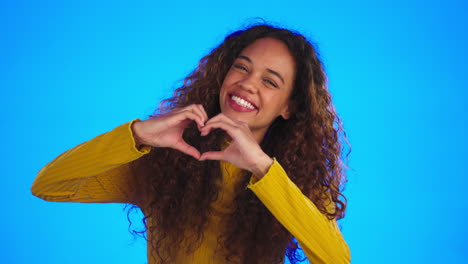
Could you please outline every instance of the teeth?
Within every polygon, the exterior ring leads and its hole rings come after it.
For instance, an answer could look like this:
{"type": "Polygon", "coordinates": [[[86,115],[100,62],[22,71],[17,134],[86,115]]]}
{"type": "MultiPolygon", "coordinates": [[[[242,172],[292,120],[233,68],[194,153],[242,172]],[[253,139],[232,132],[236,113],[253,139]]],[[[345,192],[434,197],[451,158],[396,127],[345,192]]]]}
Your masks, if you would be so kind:
{"type": "Polygon", "coordinates": [[[241,98],[237,96],[233,95],[232,95],[231,99],[237,103],[238,104],[244,107],[251,109],[255,109],[255,108],[252,104],[241,98]]]}

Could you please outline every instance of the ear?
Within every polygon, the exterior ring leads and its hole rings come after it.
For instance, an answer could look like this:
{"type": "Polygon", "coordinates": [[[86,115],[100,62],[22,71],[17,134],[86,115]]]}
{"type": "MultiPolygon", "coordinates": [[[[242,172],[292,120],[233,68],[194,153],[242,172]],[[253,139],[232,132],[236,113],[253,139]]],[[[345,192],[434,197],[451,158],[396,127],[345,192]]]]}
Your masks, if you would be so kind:
{"type": "Polygon", "coordinates": [[[291,103],[290,103],[284,107],[284,108],[280,113],[280,115],[283,119],[287,120],[289,119],[291,114],[290,109],[292,109],[291,103]]]}

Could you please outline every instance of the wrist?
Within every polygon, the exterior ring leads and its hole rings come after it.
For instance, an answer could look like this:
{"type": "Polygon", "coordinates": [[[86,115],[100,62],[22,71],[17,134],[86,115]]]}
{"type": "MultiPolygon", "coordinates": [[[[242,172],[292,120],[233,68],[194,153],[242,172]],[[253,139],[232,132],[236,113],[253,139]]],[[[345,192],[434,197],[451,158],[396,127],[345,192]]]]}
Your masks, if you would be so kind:
{"type": "Polygon", "coordinates": [[[135,147],[138,149],[144,144],[139,136],[139,130],[141,122],[142,121],[137,120],[133,122],[131,126],[132,134],[135,143],[135,147]]]}
{"type": "Polygon", "coordinates": [[[272,158],[265,154],[263,157],[258,160],[256,164],[252,167],[250,171],[252,172],[255,177],[259,180],[266,174],[274,162],[274,161],[272,158]]]}

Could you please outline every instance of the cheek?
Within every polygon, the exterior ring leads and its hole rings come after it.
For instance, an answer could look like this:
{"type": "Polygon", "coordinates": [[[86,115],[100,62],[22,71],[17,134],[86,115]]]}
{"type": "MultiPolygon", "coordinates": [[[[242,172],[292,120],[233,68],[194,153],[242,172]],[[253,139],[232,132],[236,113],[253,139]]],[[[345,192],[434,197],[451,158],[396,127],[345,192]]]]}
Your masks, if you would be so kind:
{"type": "Polygon", "coordinates": [[[268,103],[273,106],[279,111],[277,112],[281,112],[283,108],[285,108],[289,103],[288,97],[284,96],[282,95],[284,94],[273,94],[268,97],[268,103]]]}
{"type": "Polygon", "coordinates": [[[230,82],[231,76],[230,78],[229,71],[228,73],[225,77],[222,83],[222,84],[220,92],[223,93],[226,89],[227,85],[228,87],[230,82]]]}
{"type": "Polygon", "coordinates": [[[225,92],[226,92],[226,87],[230,85],[228,85],[229,81],[228,76],[226,76],[226,77],[223,81],[221,86],[220,91],[221,94],[225,92]]]}
{"type": "Polygon", "coordinates": [[[231,85],[245,78],[245,73],[235,69],[230,69],[225,76],[224,81],[225,84],[231,85]]]}
{"type": "Polygon", "coordinates": [[[277,92],[272,91],[265,94],[266,99],[272,104],[276,105],[280,105],[284,104],[285,100],[281,94],[277,92]]]}

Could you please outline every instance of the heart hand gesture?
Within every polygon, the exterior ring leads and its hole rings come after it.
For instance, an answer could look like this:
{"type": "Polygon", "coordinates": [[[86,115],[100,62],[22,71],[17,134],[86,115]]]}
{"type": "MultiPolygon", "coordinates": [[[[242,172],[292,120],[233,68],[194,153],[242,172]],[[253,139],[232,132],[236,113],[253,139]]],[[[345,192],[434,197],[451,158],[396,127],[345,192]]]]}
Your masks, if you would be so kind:
{"type": "Polygon", "coordinates": [[[209,120],[203,106],[199,105],[190,105],[186,107],[174,110],[161,116],[143,121],[135,122],[132,127],[137,145],[147,145],[155,147],[166,147],[175,149],[200,160],[221,160],[229,162],[242,169],[250,171],[259,179],[264,176],[273,162],[271,158],[265,154],[254,137],[250,129],[246,123],[232,119],[221,113],[209,120]],[[222,129],[233,139],[227,148],[221,151],[210,151],[202,154],[195,148],[184,141],[182,137],[184,130],[191,122],[196,122],[202,136],[206,136],[214,129],[222,129]]]}
{"type": "Polygon", "coordinates": [[[158,117],[134,123],[132,128],[137,145],[147,145],[155,147],[166,147],[175,149],[194,157],[199,160],[200,156],[200,152],[195,148],[186,143],[182,137],[185,128],[192,122],[196,122],[199,129],[203,127],[208,117],[202,105],[190,105],[183,108],[175,109],[170,112],[158,117]]]}
{"type": "Polygon", "coordinates": [[[233,164],[239,168],[247,170],[253,173],[259,179],[264,176],[273,162],[273,160],[269,156],[265,154],[254,137],[247,123],[232,119],[221,113],[206,122],[205,126],[200,129],[202,137],[206,135],[213,129],[221,129],[228,133],[232,140],[228,147],[222,151],[212,151],[206,152],[201,155],[200,160],[223,160],[233,164]]]}

